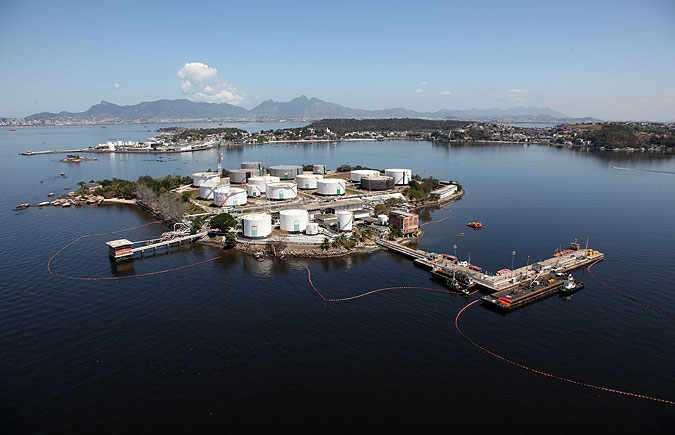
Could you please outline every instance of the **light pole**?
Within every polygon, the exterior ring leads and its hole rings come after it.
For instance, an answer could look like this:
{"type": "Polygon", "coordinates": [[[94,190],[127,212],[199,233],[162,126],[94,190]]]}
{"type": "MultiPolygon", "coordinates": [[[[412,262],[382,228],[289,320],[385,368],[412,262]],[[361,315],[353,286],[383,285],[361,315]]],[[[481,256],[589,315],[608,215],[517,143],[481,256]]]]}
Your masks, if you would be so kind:
{"type": "Polygon", "coordinates": [[[511,276],[513,277],[514,260],[516,253],[516,251],[511,251],[512,259],[511,276]]]}

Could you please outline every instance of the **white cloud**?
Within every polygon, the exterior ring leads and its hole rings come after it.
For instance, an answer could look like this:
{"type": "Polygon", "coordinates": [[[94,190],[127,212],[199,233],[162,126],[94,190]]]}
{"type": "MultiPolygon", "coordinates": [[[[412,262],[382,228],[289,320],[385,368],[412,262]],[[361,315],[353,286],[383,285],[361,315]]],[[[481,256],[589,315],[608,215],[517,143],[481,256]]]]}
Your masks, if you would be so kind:
{"type": "Polygon", "coordinates": [[[415,93],[420,94],[424,93],[423,92],[423,89],[421,88],[419,88],[415,90],[415,93]]]}
{"type": "Polygon", "coordinates": [[[181,88],[183,92],[189,100],[197,102],[224,103],[238,104],[244,99],[244,95],[234,86],[219,76],[217,69],[200,62],[188,62],[178,71],[177,75],[181,80],[181,88]]]}
{"type": "Polygon", "coordinates": [[[121,85],[120,84],[116,82],[116,83],[113,84],[113,88],[116,89],[120,89],[121,85]]]}
{"type": "Polygon", "coordinates": [[[441,91],[440,94],[443,95],[451,95],[451,91],[447,90],[443,91],[441,91]]]}
{"type": "Polygon", "coordinates": [[[427,82],[426,81],[422,81],[421,84],[421,86],[426,86],[427,84],[427,82]]]}
{"type": "Polygon", "coordinates": [[[513,88],[506,91],[502,94],[491,92],[487,93],[488,96],[499,99],[511,102],[518,103],[524,103],[526,100],[525,95],[531,93],[531,91],[526,89],[513,88]]]}
{"type": "Polygon", "coordinates": [[[526,89],[525,89],[514,88],[507,91],[507,94],[522,94],[529,93],[530,91],[526,89]]]}

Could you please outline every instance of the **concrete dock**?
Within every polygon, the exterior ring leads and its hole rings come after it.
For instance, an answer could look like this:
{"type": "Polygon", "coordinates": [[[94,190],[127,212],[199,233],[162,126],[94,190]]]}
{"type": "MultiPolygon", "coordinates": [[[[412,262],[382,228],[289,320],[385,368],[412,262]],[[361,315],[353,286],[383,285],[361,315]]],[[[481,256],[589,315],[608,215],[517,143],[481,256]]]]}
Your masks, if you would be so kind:
{"type": "Polygon", "coordinates": [[[500,275],[487,274],[468,266],[472,265],[461,265],[448,256],[431,253],[416,249],[409,248],[394,242],[377,239],[378,245],[413,259],[414,263],[419,266],[430,270],[435,269],[441,269],[447,271],[450,275],[454,271],[463,273],[472,277],[477,285],[489,292],[496,292],[515,287],[522,281],[534,277],[542,271],[549,271],[554,270],[564,273],[568,273],[585,267],[593,263],[604,259],[603,253],[589,249],[580,249],[559,256],[555,256],[508,272],[500,275]]]}

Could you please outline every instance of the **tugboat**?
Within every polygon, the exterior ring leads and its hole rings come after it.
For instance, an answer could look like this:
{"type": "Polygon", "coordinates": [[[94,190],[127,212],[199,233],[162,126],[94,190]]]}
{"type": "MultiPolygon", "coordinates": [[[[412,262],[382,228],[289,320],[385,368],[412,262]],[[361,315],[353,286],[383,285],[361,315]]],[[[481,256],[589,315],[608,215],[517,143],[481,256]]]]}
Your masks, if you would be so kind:
{"type": "Polygon", "coordinates": [[[567,278],[563,284],[560,291],[562,293],[572,293],[581,289],[585,286],[583,282],[576,282],[573,277],[570,273],[567,278]]]}
{"type": "Polygon", "coordinates": [[[460,272],[453,271],[451,275],[446,269],[439,268],[435,268],[431,271],[433,276],[445,282],[446,285],[452,290],[460,292],[464,294],[469,294],[469,289],[473,287],[475,283],[473,279],[470,275],[460,272]]]}
{"type": "Polygon", "coordinates": [[[479,230],[483,228],[483,226],[482,222],[471,222],[467,223],[467,225],[475,230],[479,230]]]}

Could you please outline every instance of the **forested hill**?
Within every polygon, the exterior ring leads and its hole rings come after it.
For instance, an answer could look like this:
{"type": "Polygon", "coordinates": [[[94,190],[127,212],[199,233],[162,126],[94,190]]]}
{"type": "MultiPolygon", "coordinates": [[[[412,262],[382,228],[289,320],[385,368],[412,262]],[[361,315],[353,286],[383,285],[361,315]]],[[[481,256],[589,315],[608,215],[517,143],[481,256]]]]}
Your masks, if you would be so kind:
{"type": "Polygon", "coordinates": [[[372,132],[385,131],[408,131],[427,132],[456,129],[464,127],[471,123],[466,121],[446,120],[437,120],[406,118],[372,119],[346,119],[325,119],[312,123],[308,127],[316,129],[329,129],[337,135],[342,135],[349,132],[361,132],[368,131],[372,132]]]}

